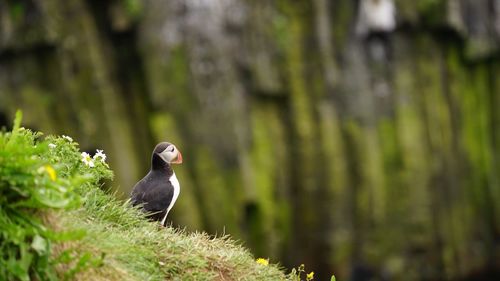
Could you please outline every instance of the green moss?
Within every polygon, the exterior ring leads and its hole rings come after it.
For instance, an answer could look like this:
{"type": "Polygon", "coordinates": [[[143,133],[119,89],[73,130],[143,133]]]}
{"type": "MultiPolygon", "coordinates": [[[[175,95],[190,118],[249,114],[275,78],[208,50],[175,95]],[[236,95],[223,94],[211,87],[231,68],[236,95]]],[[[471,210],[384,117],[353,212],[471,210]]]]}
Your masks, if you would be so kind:
{"type": "Polygon", "coordinates": [[[386,192],[384,188],[385,182],[385,178],[383,170],[383,165],[377,131],[373,128],[365,126],[354,120],[349,120],[346,126],[346,133],[350,141],[349,148],[352,152],[352,158],[351,177],[356,177],[356,182],[351,183],[357,186],[353,192],[354,203],[356,210],[356,215],[359,219],[358,224],[358,231],[362,232],[370,223],[379,224],[385,220],[386,212],[386,192]]]}
{"type": "Polygon", "coordinates": [[[386,212],[386,192],[384,188],[385,184],[385,175],[383,171],[383,165],[381,147],[379,140],[378,132],[373,128],[367,127],[369,128],[362,128],[361,135],[359,135],[361,141],[360,146],[362,153],[359,155],[363,157],[359,160],[361,171],[361,175],[363,178],[363,185],[362,189],[367,191],[367,197],[362,197],[364,201],[360,204],[367,206],[367,218],[371,218],[374,223],[379,223],[385,220],[386,212]]]}
{"type": "Polygon", "coordinates": [[[350,27],[356,20],[357,15],[354,9],[354,5],[352,5],[352,1],[346,0],[331,2],[331,4],[335,8],[331,10],[332,16],[332,25],[333,39],[337,49],[343,49],[346,44],[348,43],[350,34],[352,32],[352,28],[350,27]]]}
{"type": "MultiPolygon", "coordinates": [[[[460,60],[456,50],[452,49],[448,58],[448,64],[454,84],[452,91],[459,102],[459,109],[462,114],[460,125],[460,143],[466,158],[468,172],[462,183],[461,201],[458,201],[453,211],[454,218],[457,229],[461,226],[460,231],[456,231],[454,237],[460,264],[461,267],[472,268],[473,265],[467,264],[468,259],[473,256],[477,266],[486,263],[486,251],[481,253],[475,252],[470,248],[463,246],[464,242],[472,238],[477,230],[475,226],[479,223],[487,224],[495,220],[498,213],[495,203],[499,198],[498,188],[499,184],[495,179],[495,166],[491,130],[492,126],[491,119],[491,97],[488,93],[491,89],[487,87],[488,82],[489,69],[483,65],[466,70],[459,64],[460,60]]],[[[491,245],[494,238],[486,233],[481,234],[486,244],[491,245]]]]}
{"type": "Polygon", "coordinates": [[[26,8],[24,4],[20,2],[14,2],[9,8],[9,12],[11,17],[14,22],[19,22],[24,16],[26,8]]]}
{"type": "MultiPolygon", "coordinates": [[[[293,237],[293,243],[302,243],[302,241],[313,241],[314,231],[319,225],[317,213],[316,198],[319,186],[316,172],[318,164],[315,160],[318,151],[317,128],[313,109],[314,97],[307,85],[305,74],[306,73],[304,39],[307,33],[305,19],[301,18],[299,7],[293,6],[288,10],[290,43],[285,50],[286,58],[286,79],[289,86],[289,116],[291,123],[291,133],[293,138],[291,154],[292,168],[292,187],[295,199],[293,203],[296,213],[300,215],[294,217],[292,224],[296,231],[293,237]],[[306,228],[311,231],[299,231],[306,228]]],[[[309,249],[301,248],[301,259],[314,259],[313,249],[320,243],[316,243],[309,249]]]]}
{"type": "Polygon", "coordinates": [[[335,199],[339,197],[345,196],[346,189],[349,181],[348,173],[346,149],[342,135],[341,124],[333,105],[329,104],[324,104],[319,107],[320,113],[320,129],[322,150],[324,153],[322,161],[324,161],[327,177],[326,181],[335,199]]]}
{"type": "MultiPolygon", "coordinates": [[[[294,132],[299,143],[297,146],[298,153],[297,158],[306,163],[313,163],[313,161],[309,161],[314,155],[313,146],[309,144],[314,143],[315,131],[315,123],[313,118],[312,105],[312,100],[308,92],[304,75],[305,68],[304,64],[304,51],[302,47],[302,41],[304,34],[303,26],[298,18],[291,18],[290,23],[290,31],[291,41],[287,49],[287,79],[289,82],[291,118],[293,122],[294,132]]],[[[305,178],[310,178],[312,165],[304,167],[305,178]]],[[[311,188],[311,184],[306,184],[306,190],[311,188]]]]}
{"type": "Polygon", "coordinates": [[[416,7],[419,13],[420,13],[421,19],[424,24],[430,24],[443,23],[446,18],[444,15],[446,15],[446,1],[442,0],[422,0],[415,2],[417,3],[416,7]]]}
{"type": "MultiPolygon", "coordinates": [[[[162,63],[163,67],[159,67],[157,71],[161,73],[162,80],[166,81],[166,95],[171,97],[175,97],[183,99],[187,99],[186,95],[181,95],[178,93],[187,93],[189,89],[189,63],[187,55],[185,48],[181,45],[170,50],[168,57],[168,62],[163,64],[162,63]]],[[[181,102],[182,108],[189,106],[189,102],[181,102]]]]}
{"type": "Polygon", "coordinates": [[[289,229],[277,229],[278,225],[289,226],[289,221],[281,214],[288,211],[289,207],[283,204],[287,198],[282,198],[276,196],[276,188],[286,188],[279,185],[279,180],[278,176],[280,173],[278,163],[286,163],[283,153],[280,152],[286,144],[284,140],[284,129],[277,113],[273,106],[264,104],[257,104],[253,107],[252,114],[252,138],[253,140],[251,153],[252,159],[252,170],[253,186],[255,190],[255,199],[257,215],[252,232],[254,237],[250,237],[251,244],[256,254],[261,255],[267,254],[273,257],[277,257],[280,246],[277,241],[281,244],[286,244],[289,237],[289,229]],[[279,207],[280,203],[284,208],[279,207]]]}
{"type": "Polygon", "coordinates": [[[330,260],[338,265],[352,256],[352,244],[350,244],[350,236],[349,229],[351,224],[344,211],[348,204],[351,185],[348,167],[349,155],[347,148],[344,142],[342,126],[334,106],[328,103],[324,103],[319,108],[320,117],[319,128],[321,139],[321,148],[322,154],[316,161],[322,163],[320,168],[326,177],[322,180],[325,191],[322,200],[329,202],[333,202],[333,206],[328,206],[328,214],[323,221],[331,221],[334,226],[334,229],[326,229],[329,233],[329,242],[334,250],[330,260]]]}
{"type": "Polygon", "coordinates": [[[128,14],[133,18],[138,18],[143,12],[144,7],[142,2],[138,0],[123,0],[124,5],[128,14]]]}
{"type": "Polygon", "coordinates": [[[197,201],[203,211],[201,215],[205,228],[212,233],[220,233],[229,232],[238,237],[239,229],[237,223],[237,214],[235,211],[236,204],[229,203],[236,201],[231,196],[226,180],[226,176],[228,172],[220,168],[212,151],[208,147],[201,146],[196,148],[195,155],[192,159],[195,178],[199,180],[195,182],[197,201]]]}
{"type": "MultiPolygon", "coordinates": [[[[386,211],[384,215],[384,223],[393,219],[400,220],[393,212],[397,211],[403,211],[408,205],[403,206],[402,202],[408,202],[401,196],[402,194],[401,189],[410,184],[411,181],[405,177],[405,170],[409,167],[405,167],[398,133],[398,128],[396,120],[383,118],[379,122],[377,130],[379,141],[381,158],[379,165],[381,165],[381,173],[383,173],[384,177],[381,188],[384,195],[384,208],[386,211]]],[[[408,158],[416,158],[413,151],[405,151],[409,154],[408,158]]],[[[397,229],[398,227],[394,226],[390,228],[397,229]]],[[[396,243],[392,239],[391,244],[396,243]]],[[[383,238],[381,241],[385,241],[383,238]]]]}
{"type": "MultiPolygon", "coordinates": [[[[395,136],[400,156],[394,161],[402,161],[392,170],[390,178],[394,181],[388,186],[389,192],[389,207],[393,212],[391,218],[394,222],[398,222],[396,228],[400,235],[404,235],[407,227],[417,226],[421,229],[427,229],[428,240],[432,239],[430,232],[431,210],[424,207],[429,198],[428,189],[431,173],[434,168],[427,141],[427,125],[422,115],[423,100],[429,91],[422,87],[419,80],[415,74],[417,67],[414,60],[409,58],[399,60],[396,66],[395,76],[396,98],[395,136]]],[[[412,48],[403,51],[413,52],[412,48]]],[[[405,243],[401,239],[398,243],[405,243]]],[[[439,94],[433,91],[433,95],[439,94]]]]}
{"type": "Polygon", "coordinates": [[[284,15],[280,13],[277,13],[273,18],[271,27],[272,27],[274,38],[275,41],[281,50],[285,50],[288,45],[290,41],[289,28],[289,19],[284,15]]]}

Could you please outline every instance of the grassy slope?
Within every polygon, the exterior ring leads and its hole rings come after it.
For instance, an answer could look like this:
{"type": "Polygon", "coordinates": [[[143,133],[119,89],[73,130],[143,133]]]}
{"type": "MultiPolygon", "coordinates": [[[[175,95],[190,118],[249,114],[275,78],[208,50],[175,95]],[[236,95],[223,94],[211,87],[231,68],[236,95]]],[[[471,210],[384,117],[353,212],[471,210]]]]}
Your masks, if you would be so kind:
{"type": "Polygon", "coordinates": [[[204,233],[189,233],[169,227],[165,228],[144,220],[139,212],[98,189],[92,189],[84,192],[84,204],[83,208],[72,211],[49,216],[48,222],[57,228],[76,229],[85,229],[87,234],[83,239],[76,242],[78,251],[91,251],[95,257],[105,254],[102,266],[94,267],[76,274],[76,278],[80,280],[87,280],[91,275],[93,280],[99,279],[106,280],[260,280],[285,280],[285,274],[274,265],[265,266],[257,263],[248,251],[227,237],[213,238],[204,233]]]}

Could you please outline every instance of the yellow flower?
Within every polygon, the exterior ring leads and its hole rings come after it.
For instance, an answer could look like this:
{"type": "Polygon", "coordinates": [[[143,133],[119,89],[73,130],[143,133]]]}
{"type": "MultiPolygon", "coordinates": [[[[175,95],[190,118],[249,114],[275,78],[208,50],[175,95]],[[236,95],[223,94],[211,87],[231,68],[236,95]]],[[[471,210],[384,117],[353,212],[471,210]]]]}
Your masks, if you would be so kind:
{"type": "Polygon", "coordinates": [[[309,281],[309,280],[313,280],[314,276],[314,272],[313,271],[311,272],[310,273],[306,275],[306,279],[309,281]]]}
{"type": "Polygon", "coordinates": [[[269,260],[268,259],[258,258],[256,261],[257,263],[265,266],[268,266],[269,262],[269,260]]]}
{"type": "Polygon", "coordinates": [[[46,165],[44,166],[45,170],[53,182],[54,181],[55,181],[57,177],[56,174],[56,172],[53,167],[49,165],[46,165]]]}

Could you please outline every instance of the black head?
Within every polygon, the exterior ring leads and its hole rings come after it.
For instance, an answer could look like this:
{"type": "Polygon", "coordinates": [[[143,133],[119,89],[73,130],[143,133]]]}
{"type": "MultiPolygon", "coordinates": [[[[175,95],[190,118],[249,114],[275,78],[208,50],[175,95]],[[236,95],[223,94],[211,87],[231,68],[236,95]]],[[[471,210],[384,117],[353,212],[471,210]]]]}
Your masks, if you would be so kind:
{"type": "Polygon", "coordinates": [[[164,167],[168,167],[172,164],[178,164],[182,163],[182,155],[180,151],[176,147],[174,144],[167,142],[162,142],[156,145],[153,151],[152,160],[152,169],[156,169],[164,167]]]}

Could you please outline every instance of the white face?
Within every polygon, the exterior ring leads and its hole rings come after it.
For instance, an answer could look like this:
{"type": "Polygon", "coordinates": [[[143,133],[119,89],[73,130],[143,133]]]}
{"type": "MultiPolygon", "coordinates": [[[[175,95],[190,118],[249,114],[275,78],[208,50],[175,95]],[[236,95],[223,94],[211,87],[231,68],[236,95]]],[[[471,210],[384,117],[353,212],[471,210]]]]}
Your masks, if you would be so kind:
{"type": "Polygon", "coordinates": [[[178,150],[175,146],[176,145],[171,144],[163,151],[159,154],[160,156],[165,162],[170,163],[182,163],[182,156],[180,156],[180,152],[178,150]]]}

